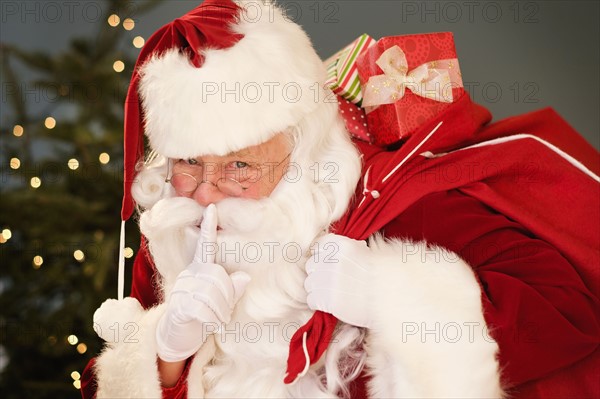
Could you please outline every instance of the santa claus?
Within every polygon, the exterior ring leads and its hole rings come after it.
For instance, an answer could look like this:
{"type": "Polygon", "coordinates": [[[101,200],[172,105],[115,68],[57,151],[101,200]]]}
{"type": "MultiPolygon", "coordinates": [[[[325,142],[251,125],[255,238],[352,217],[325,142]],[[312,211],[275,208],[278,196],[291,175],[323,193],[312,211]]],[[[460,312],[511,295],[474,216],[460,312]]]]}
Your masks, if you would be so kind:
{"type": "Polygon", "coordinates": [[[126,103],[126,194],[123,211],[124,221],[132,215],[134,197],[144,240],[135,263],[131,298],[106,301],[93,317],[98,334],[107,341],[106,348],[85,370],[82,391],[85,397],[178,398],[191,397],[496,397],[554,392],[591,392],[599,386],[588,378],[598,359],[598,287],[583,280],[599,275],[581,264],[598,261],[597,228],[588,221],[598,215],[598,207],[586,209],[585,217],[558,204],[539,217],[537,198],[559,189],[549,182],[538,190],[515,187],[514,175],[505,173],[516,158],[534,155],[559,165],[560,173],[534,174],[545,179],[567,178],[575,195],[591,207],[597,203],[598,177],[591,170],[598,154],[577,140],[581,163],[565,153],[576,145],[561,149],[541,138],[506,137],[507,132],[532,134],[546,127],[541,121],[572,132],[554,113],[525,117],[483,128],[490,115],[464,97],[395,152],[351,141],[330,92],[323,87],[325,71],[306,34],[271,2],[208,0],[189,13],[163,27],[149,39],[138,60],[126,103]],[[431,171],[453,162],[463,164],[497,155],[498,168],[477,169],[455,181],[430,181],[431,171]],[[464,136],[434,140],[451,123],[464,125],[464,136]],[[144,133],[151,150],[142,162],[144,133]],[[530,194],[528,205],[513,205],[530,194]],[[555,229],[547,219],[558,221],[555,229]]]}

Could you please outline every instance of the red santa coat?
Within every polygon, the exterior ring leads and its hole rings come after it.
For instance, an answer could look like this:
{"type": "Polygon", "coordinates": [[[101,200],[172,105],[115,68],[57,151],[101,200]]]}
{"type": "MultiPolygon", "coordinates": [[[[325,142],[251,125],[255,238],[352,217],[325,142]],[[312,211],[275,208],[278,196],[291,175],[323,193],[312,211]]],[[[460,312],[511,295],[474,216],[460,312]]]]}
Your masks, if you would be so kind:
{"type": "MultiPolygon", "coordinates": [[[[387,236],[423,240],[450,249],[472,266],[481,284],[485,318],[492,336],[498,343],[503,382],[514,397],[579,397],[600,395],[600,387],[594,376],[600,374],[599,270],[598,229],[599,197],[598,184],[566,161],[562,154],[531,138],[521,138],[441,156],[435,154],[517,133],[525,133],[542,138],[571,154],[595,173],[599,170],[597,152],[581,139],[552,109],[508,119],[483,128],[491,116],[486,111],[463,100],[456,103],[449,112],[426,126],[410,140],[417,143],[440,121],[464,126],[462,137],[435,136],[400,168],[393,185],[377,185],[412,146],[408,141],[398,152],[389,152],[359,143],[369,175],[358,187],[356,206],[361,200],[378,202],[376,206],[363,201],[369,212],[349,212],[335,227],[338,232],[350,225],[364,228],[354,236],[365,238],[376,230],[387,236]],[[586,203],[588,208],[580,209],[572,204],[586,203]],[[561,197],[543,198],[551,192],[561,197]],[[372,194],[373,189],[381,194],[377,199],[372,194]]],[[[143,245],[135,260],[132,294],[146,309],[158,302],[155,289],[155,270],[143,245]]],[[[88,365],[82,379],[83,397],[94,397],[93,369],[88,365]]],[[[164,391],[164,397],[178,398],[186,395],[185,375],[176,387],[164,391]]],[[[353,387],[354,397],[364,397],[364,377],[353,387]]]]}

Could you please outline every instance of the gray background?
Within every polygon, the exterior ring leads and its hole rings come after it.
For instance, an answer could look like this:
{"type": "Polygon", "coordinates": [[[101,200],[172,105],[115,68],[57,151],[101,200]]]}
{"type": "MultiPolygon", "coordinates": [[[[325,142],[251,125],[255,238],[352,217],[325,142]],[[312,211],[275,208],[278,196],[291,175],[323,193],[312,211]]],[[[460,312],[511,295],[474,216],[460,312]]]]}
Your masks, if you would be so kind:
{"type": "MultiPolygon", "coordinates": [[[[475,101],[487,106],[497,119],[549,106],[553,107],[596,147],[600,149],[600,82],[600,29],[599,24],[600,6],[598,1],[437,1],[298,0],[278,2],[288,10],[288,17],[301,24],[311,37],[319,55],[326,58],[364,32],[377,39],[384,36],[446,31],[453,31],[465,85],[475,101]]],[[[105,3],[90,1],[2,1],[1,40],[31,49],[52,49],[58,52],[66,47],[71,37],[94,32],[97,24],[106,22],[105,3]]],[[[195,7],[200,1],[168,1],[150,13],[136,18],[135,9],[122,10],[121,15],[130,15],[136,22],[136,28],[130,32],[131,38],[140,35],[147,39],[157,28],[195,7]]],[[[9,122],[10,114],[4,109],[1,116],[3,124],[9,122]]],[[[127,51],[138,52],[129,44],[127,51]]]]}

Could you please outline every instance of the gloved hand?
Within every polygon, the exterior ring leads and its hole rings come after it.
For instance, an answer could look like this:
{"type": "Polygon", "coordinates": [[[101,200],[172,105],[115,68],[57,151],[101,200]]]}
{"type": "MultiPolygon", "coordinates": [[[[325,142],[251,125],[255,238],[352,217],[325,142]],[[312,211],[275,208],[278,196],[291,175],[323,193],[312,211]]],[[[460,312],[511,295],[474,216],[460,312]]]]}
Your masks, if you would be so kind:
{"type": "Polygon", "coordinates": [[[312,257],[307,260],[306,267],[307,276],[304,286],[308,294],[307,301],[309,308],[332,314],[344,322],[361,327],[371,328],[370,307],[369,290],[373,289],[370,282],[373,271],[373,267],[369,264],[370,250],[365,241],[354,240],[347,237],[334,234],[328,234],[315,241],[311,248],[315,248],[312,257]]]}
{"type": "Polygon", "coordinates": [[[216,206],[212,203],[205,210],[195,255],[191,264],[179,274],[169,297],[166,311],[159,321],[156,332],[157,348],[158,354],[161,359],[168,362],[174,362],[186,359],[196,352],[206,340],[209,335],[217,331],[223,323],[229,322],[235,305],[242,295],[250,279],[249,274],[242,272],[236,272],[229,275],[222,266],[215,263],[217,226],[216,206]]]}

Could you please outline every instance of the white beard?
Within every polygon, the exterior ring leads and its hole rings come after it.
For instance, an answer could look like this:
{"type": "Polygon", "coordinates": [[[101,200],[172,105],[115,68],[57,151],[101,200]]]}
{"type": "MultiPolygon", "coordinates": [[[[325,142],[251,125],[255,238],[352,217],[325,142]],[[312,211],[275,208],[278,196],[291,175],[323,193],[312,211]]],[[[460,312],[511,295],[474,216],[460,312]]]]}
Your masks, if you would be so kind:
{"type": "MultiPolygon", "coordinates": [[[[218,250],[216,261],[230,273],[240,270],[247,272],[252,279],[234,311],[231,322],[221,327],[221,331],[215,334],[216,352],[214,358],[203,370],[203,383],[207,397],[337,397],[327,391],[320,376],[313,369],[293,385],[283,384],[290,340],[295,331],[313,315],[306,305],[306,293],[303,286],[306,276],[304,265],[310,253],[310,246],[315,237],[327,227],[329,213],[313,182],[309,178],[293,183],[282,181],[268,199],[254,200],[230,198],[217,203],[219,232],[217,237],[218,250]]],[[[184,198],[167,198],[158,202],[140,217],[140,229],[147,238],[150,250],[162,279],[163,295],[167,298],[176,277],[192,261],[203,208],[192,200],[184,198]]]]}

